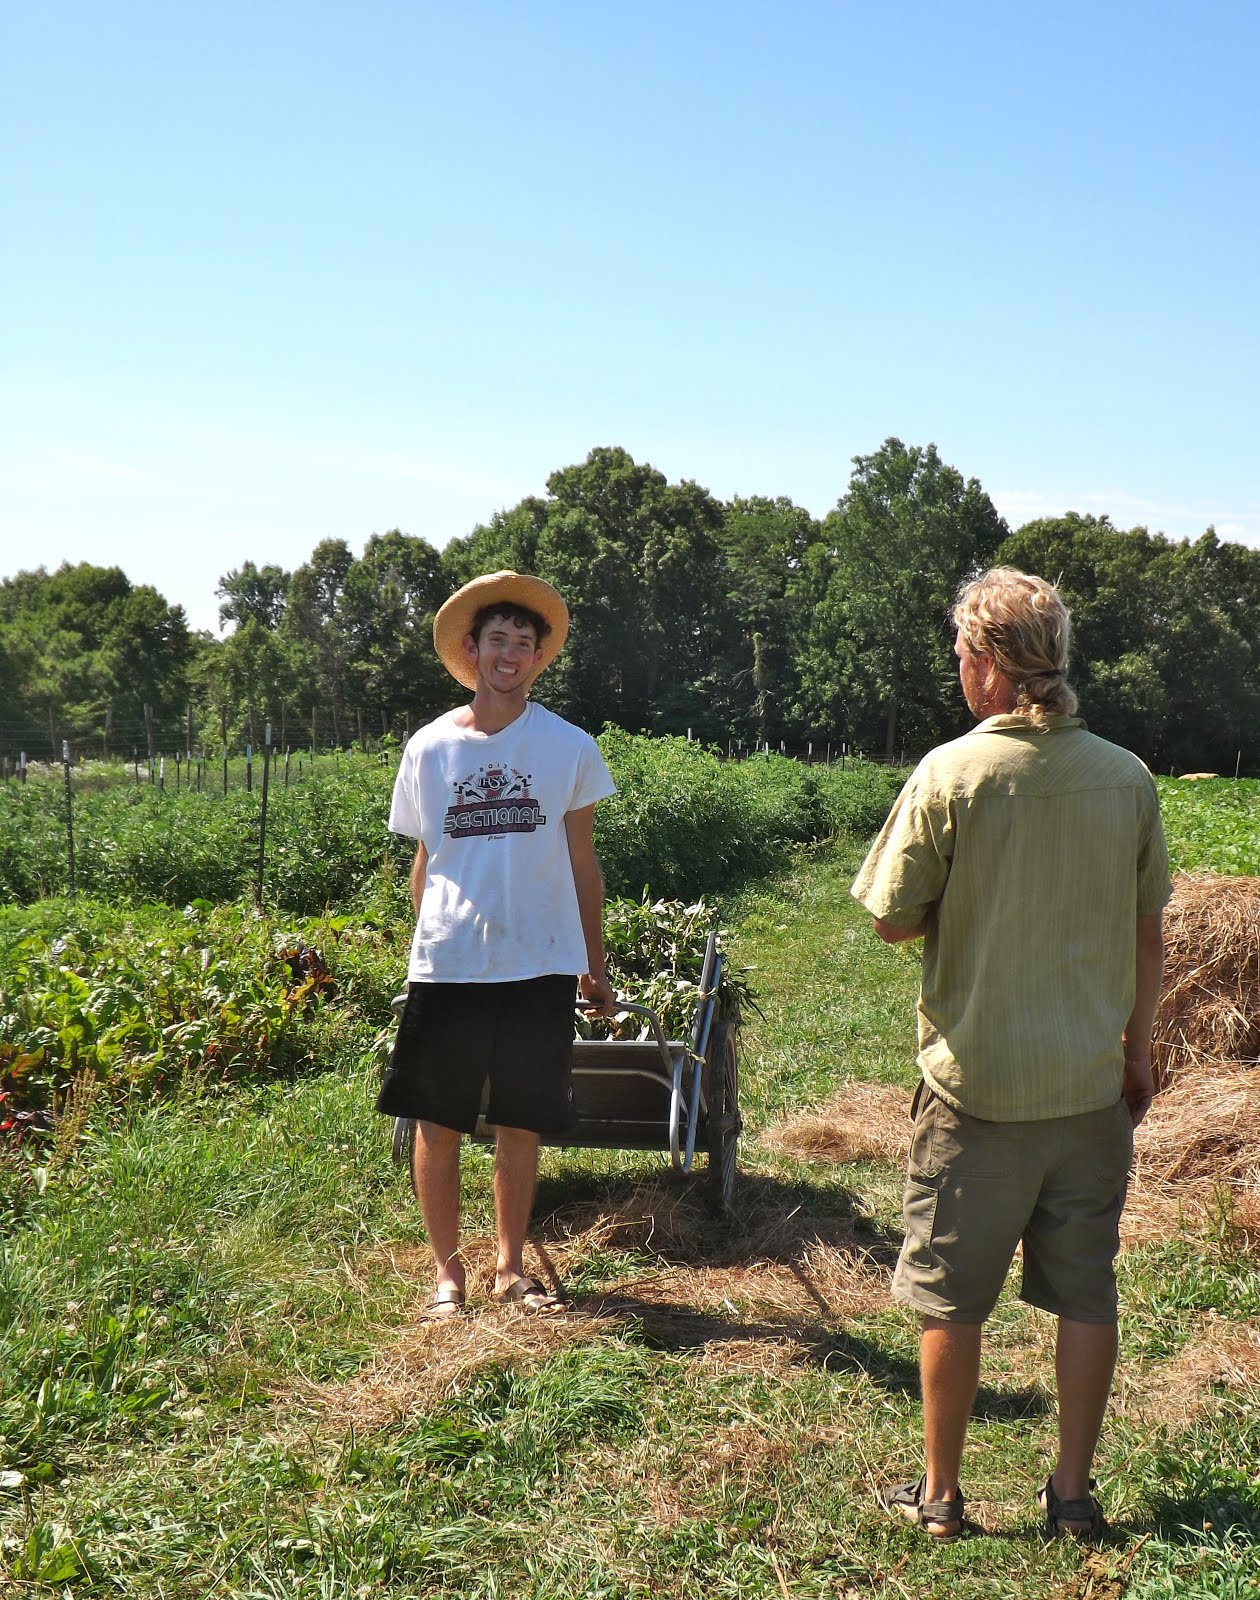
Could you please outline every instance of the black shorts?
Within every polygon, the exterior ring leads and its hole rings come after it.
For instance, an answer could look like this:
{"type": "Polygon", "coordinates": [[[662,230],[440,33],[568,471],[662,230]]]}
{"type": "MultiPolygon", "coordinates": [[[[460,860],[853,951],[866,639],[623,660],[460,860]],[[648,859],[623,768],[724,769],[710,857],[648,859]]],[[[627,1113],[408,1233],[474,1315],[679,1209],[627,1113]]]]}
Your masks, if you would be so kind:
{"type": "Polygon", "coordinates": [[[553,1136],[569,1131],[575,1120],[572,1080],[572,1051],[577,981],[575,975],[549,975],[509,983],[412,983],[375,1109],[386,1115],[431,1122],[469,1134],[475,1130],[487,1077],[490,1085],[486,1122],[553,1136]]]}

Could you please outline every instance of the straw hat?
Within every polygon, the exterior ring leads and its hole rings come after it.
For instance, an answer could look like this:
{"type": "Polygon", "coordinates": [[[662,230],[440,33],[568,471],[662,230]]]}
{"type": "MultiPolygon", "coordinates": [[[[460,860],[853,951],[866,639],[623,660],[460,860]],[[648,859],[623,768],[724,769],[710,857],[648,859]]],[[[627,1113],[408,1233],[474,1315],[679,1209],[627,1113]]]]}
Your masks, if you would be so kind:
{"type": "Polygon", "coordinates": [[[450,674],[466,688],[476,689],[475,669],[463,650],[463,640],[471,631],[474,617],[483,607],[498,603],[515,604],[539,614],[551,629],[540,643],[540,654],[528,680],[529,685],[553,661],[563,646],[568,632],[569,614],[565,601],[555,588],[539,578],[504,570],[473,579],[447,599],[435,615],[433,633],[436,653],[450,674]]]}

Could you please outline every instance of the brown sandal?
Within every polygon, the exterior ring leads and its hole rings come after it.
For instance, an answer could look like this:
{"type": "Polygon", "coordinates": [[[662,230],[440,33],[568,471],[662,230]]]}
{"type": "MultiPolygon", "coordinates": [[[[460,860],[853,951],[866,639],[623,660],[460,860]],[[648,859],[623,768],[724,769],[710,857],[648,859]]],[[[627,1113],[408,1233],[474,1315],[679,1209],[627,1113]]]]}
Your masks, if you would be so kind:
{"type": "Polygon", "coordinates": [[[1054,1490],[1052,1472],[1037,1497],[1039,1507],[1045,1512],[1045,1530],[1048,1537],[1071,1537],[1083,1542],[1093,1542],[1100,1538],[1107,1526],[1099,1503],[1092,1493],[1096,1480],[1089,1479],[1090,1492],[1085,1498],[1061,1499],[1054,1490]]]}

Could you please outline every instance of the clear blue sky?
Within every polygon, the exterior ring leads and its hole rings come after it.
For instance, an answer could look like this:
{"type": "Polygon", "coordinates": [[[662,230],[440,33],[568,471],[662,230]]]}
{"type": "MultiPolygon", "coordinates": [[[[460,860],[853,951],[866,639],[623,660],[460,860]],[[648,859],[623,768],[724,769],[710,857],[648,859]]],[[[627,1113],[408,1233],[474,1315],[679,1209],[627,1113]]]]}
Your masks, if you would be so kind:
{"type": "Polygon", "coordinates": [[[160,3],[0,0],[0,575],[66,560],[115,564],[185,607],[193,626],[216,626],[218,576],[248,559],[296,567],[325,536],[351,544],[396,526],[440,544],[544,485],[547,473],[609,443],[720,495],[784,494],[822,515],[846,488],[851,460],[895,433],[979,479],[1011,522],[1076,508],[1185,537],[1205,529],[1260,544],[1257,381],[1260,374],[1260,4],[1011,0],[983,3],[531,3],[160,3]]]}

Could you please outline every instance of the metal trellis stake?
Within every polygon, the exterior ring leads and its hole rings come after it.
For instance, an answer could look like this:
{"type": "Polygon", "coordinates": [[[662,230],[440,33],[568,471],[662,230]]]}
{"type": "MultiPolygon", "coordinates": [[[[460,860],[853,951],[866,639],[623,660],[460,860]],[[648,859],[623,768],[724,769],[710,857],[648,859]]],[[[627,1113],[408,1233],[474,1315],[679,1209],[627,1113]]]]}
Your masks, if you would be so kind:
{"type": "Polygon", "coordinates": [[[266,826],[271,747],[271,723],[266,723],[265,728],[263,755],[263,770],[259,825],[259,845],[255,892],[256,904],[262,904],[265,864],[266,826]]]}
{"type": "Polygon", "coordinates": [[[62,758],[64,770],[69,881],[69,898],[76,899],[76,888],[73,831],[72,795],[70,755],[70,746],[68,741],[62,740],[62,758]]]}

